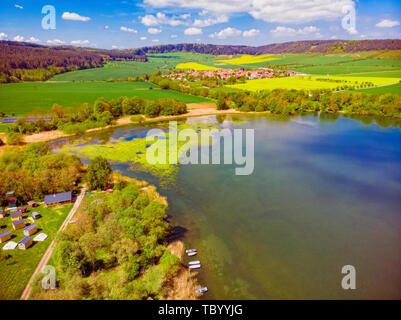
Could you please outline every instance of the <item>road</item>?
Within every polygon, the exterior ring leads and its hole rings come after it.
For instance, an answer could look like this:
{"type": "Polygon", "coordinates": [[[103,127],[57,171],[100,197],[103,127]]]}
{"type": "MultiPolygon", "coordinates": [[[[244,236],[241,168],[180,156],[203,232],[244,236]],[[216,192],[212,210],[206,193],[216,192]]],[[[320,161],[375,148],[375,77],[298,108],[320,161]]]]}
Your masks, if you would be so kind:
{"type": "MultiPolygon", "coordinates": [[[[34,272],[31,277],[21,296],[20,300],[27,300],[29,297],[31,289],[30,284],[32,280],[36,274],[42,271],[42,270],[47,264],[51,256],[55,246],[55,240],[53,240],[46,251],[34,272]]],[[[74,215],[79,207],[81,202],[84,197],[86,191],[86,187],[83,187],[80,194],[77,198],[75,202],[73,207],[69,213],[57,233],[64,231],[68,225],[71,219],[74,215]]]]}

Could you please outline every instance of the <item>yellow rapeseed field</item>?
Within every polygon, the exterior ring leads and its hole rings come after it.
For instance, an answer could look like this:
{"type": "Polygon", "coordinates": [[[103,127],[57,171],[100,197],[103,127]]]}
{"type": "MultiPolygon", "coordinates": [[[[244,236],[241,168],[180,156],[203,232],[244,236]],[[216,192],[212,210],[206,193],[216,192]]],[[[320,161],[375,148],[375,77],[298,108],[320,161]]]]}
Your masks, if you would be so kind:
{"type": "Polygon", "coordinates": [[[174,68],[179,69],[190,69],[198,71],[213,70],[219,70],[222,68],[214,67],[202,64],[191,62],[187,62],[189,63],[183,63],[179,64],[174,68]]]}
{"type": "Polygon", "coordinates": [[[316,89],[331,89],[335,90],[338,86],[342,86],[346,85],[351,86],[355,86],[364,82],[371,82],[375,86],[388,85],[386,84],[398,83],[401,79],[397,78],[367,77],[358,77],[336,76],[325,77],[323,76],[295,76],[291,77],[287,77],[266,79],[249,80],[243,84],[227,85],[230,87],[252,91],[271,90],[280,88],[285,89],[309,90],[316,89]],[[334,81],[325,81],[321,79],[329,79],[334,81]],[[336,80],[340,80],[342,82],[334,82],[336,80]]]}
{"type": "Polygon", "coordinates": [[[263,62],[274,60],[278,60],[277,59],[276,57],[275,59],[273,54],[266,54],[257,56],[249,55],[245,54],[238,58],[229,59],[223,60],[218,60],[216,61],[232,64],[249,64],[263,62]]]}

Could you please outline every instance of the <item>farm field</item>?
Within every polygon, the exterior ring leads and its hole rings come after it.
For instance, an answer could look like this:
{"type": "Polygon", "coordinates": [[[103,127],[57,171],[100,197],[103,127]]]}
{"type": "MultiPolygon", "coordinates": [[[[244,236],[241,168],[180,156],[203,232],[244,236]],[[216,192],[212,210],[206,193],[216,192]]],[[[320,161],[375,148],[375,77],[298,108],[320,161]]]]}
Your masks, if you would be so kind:
{"type": "MultiPolygon", "coordinates": [[[[33,245],[26,250],[22,250],[18,249],[2,251],[2,255],[10,255],[9,258],[0,262],[0,299],[19,299],[26,285],[38,264],[44,253],[50,244],[68,213],[72,209],[72,204],[62,206],[46,208],[42,206],[35,208],[30,208],[28,213],[23,214],[24,219],[29,222],[26,218],[34,211],[40,213],[42,217],[34,221],[38,228],[36,235],[42,232],[49,236],[42,242],[33,242],[33,245]]],[[[23,228],[15,231],[12,229],[10,217],[7,217],[0,220],[2,226],[1,231],[9,230],[12,234],[12,241],[17,242],[23,238],[23,228]]],[[[1,243],[1,248],[5,245],[1,243]]]]}
{"type": "Polygon", "coordinates": [[[49,110],[54,103],[67,107],[72,106],[76,106],[86,102],[92,104],[97,98],[102,97],[108,100],[124,96],[131,97],[136,96],[147,99],[152,100],[160,98],[174,98],[186,103],[196,103],[209,102],[210,100],[206,98],[194,96],[171,90],[162,90],[156,85],[145,82],[60,82],[56,83],[46,82],[24,82],[26,83],[6,84],[0,85],[0,111],[4,112],[8,115],[14,114],[20,116],[34,110],[49,110]],[[149,87],[155,88],[150,91],[149,87]]]}
{"type": "Polygon", "coordinates": [[[383,87],[371,88],[366,89],[362,89],[352,90],[352,92],[358,92],[376,94],[387,94],[387,93],[399,95],[401,96],[401,83],[398,83],[396,84],[383,87]]]}
{"type": "Polygon", "coordinates": [[[275,60],[277,60],[276,56],[272,54],[256,55],[251,55],[245,54],[237,58],[221,60],[217,60],[218,62],[222,62],[224,63],[241,65],[244,64],[251,64],[255,63],[264,62],[275,60]]]}
{"type": "Polygon", "coordinates": [[[216,70],[218,70],[222,68],[206,65],[202,64],[193,62],[186,62],[188,63],[183,63],[179,64],[174,68],[179,69],[189,69],[197,71],[216,70]]]}
{"type": "Polygon", "coordinates": [[[350,74],[346,76],[355,77],[377,77],[396,78],[401,78],[401,70],[394,70],[396,71],[392,71],[374,72],[364,73],[350,74]]]}
{"type": "Polygon", "coordinates": [[[215,56],[206,54],[196,54],[184,52],[173,52],[175,53],[153,54],[148,54],[148,62],[122,61],[111,62],[107,64],[102,68],[90,69],[70,72],[54,76],[50,81],[62,81],[85,80],[107,80],[111,78],[116,79],[125,79],[129,77],[137,77],[146,74],[150,75],[158,72],[159,71],[165,73],[174,68],[178,64],[192,61],[193,62],[199,62],[214,61],[215,56]]]}
{"type": "Polygon", "coordinates": [[[345,74],[356,73],[371,72],[388,71],[401,70],[401,60],[389,59],[365,59],[367,60],[349,61],[351,62],[338,63],[331,65],[324,65],[310,66],[296,67],[291,69],[301,73],[319,75],[332,75],[345,74]]]}
{"type": "Polygon", "coordinates": [[[385,85],[398,82],[401,79],[397,78],[369,77],[354,77],[350,78],[345,76],[341,77],[323,77],[319,76],[305,77],[297,77],[290,77],[266,79],[249,80],[244,84],[227,85],[229,87],[253,91],[267,90],[280,89],[278,88],[287,89],[307,90],[320,89],[336,89],[340,85],[346,84],[350,85],[354,85],[356,81],[360,83],[368,81],[374,83],[375,86],[385,85]],[[328,81],[321,81],[317,79],[327,79],[345,81],[349,81],[346,83],[340,83],[328,81]]]}

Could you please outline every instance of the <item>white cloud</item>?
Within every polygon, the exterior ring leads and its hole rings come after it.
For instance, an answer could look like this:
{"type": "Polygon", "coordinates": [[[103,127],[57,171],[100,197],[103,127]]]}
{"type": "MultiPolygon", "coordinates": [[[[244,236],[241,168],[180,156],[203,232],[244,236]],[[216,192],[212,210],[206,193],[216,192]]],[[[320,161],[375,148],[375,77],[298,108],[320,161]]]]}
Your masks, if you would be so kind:
{"type": "Polygon", "coordinates": [[[292,27],[277,26],[274,30],[270,30],[271,34],[275,37],[283,37],[302,36],[309,35],[312,33],[317,33],[319,36],[319,31],[320,29],[314,26],[307,26],[303,28],[298,29],[290,28],[292,27]]]}
{"type": "Polygon", "coordinates": [[[36,43],[40,42],[40,39],[34,37],[30,37],[30,38],[25,41],[27,42],[36,43]]]}
{"type": "Polygon", "coordinates": [[[143,36],[139,39],[142,40],[147,40],[147,37],[143,36]]]}
{"type": "MultiPolygon", "coordinates": [[[[354,0],[316,0],[312,1],[276,0],[183,0],[144,0],[144,2],[156,8],[169,7],[179,7],[193,9],[201,9],[216,13],[226,14],[242,12],[250,14],[253,18],[263,20],[267,22],[286,23],[304,23],[317,20],[331,20],[339,18],[344,15],[342,11],[343,7],[348,6],[355,6],[354,0]]],[[[202,12],[203,16],[206,13],[202,12]]]]}
{"type": "Polygon", "coordinates": [[[224,29],[219,32],[216,32],[208,36],[211,38],[225,39],[228,37],[234,36],[238,36],[242,34],[242,31],[239,30],[234,28],[229,27],[224,29]]]}
{"type": "Polygon", "coordinates": [[[119,46],[112,45],[112,49],[117,49],[118,47],[119,46]]]}
{"type": "Polygon", "coordinates": [[[23,6],[17,4],[14,5],[16,8],[23,9],[23,6]]]}
{"type": "Polygon", "coordinates": [[[210,18],[202,20],[203,19],[195,19],[193,26],[198,27],[206,27],[217,24],[222,23],[228,22],[228,20],[229,20],[227,15],[223,14],[224,15],[219,15],[214,18],[210,18]]]}
{"type": "Polygon", "coordinates": [[[178,35],[174,34],[172,34],[171,37],[172,39],[177,38],[178,38],[178,35]]]}
{"type": "MultiPolygon", "coordinates": [[[[164,13],[159,12],[155,15],[145,15],[145,16],[141,18],[141,23],[145,25],[146,26],[155,26],[165,24],[172,26],[177,26],[186,24],[186,22],[179,20],[175,17],[169,17],[164,14],[164,13]]],[[[179,16],[184,20],[188,18],[190,14],[186,14],[179,16]]]]}
{"type": "Polygon", "coordinates": [[[395,27],[396,26],[400,25],[400,22],[395,20],[391,20],[385,19],[376,24],[376,27],[387,28],[395,27]]]}
{"type": "Polygon", "coordinates": [[[24,41],[24,37],[22,36],[18,35],[14,37],[13,40],[16,41],[20,42],[24,41]]]}
{"type": "Polygon", "coordinates": [[[159,42],[159,39],[152,39],[152,42],[159,42]]]}
{"type": "Polygon", "coordinates": [[[65,41],[59,40],[60,39],[56,39],[52,40],[47,40],[47,43],[50,44],[65,44],[65,41]]]}
{"type": "Polygon", "coordinates": [[[330,37],[332,38],[330,39],[334,39],[333,40],[338,38],[336,37],[338,36],[334,35],[330,37]]]}
{"type": "Polygon", "coordinates": [[[73,40],[72,39],[71,44],[76,45],[86,45],[90,43],[90,41],[88,40],[73,40]]]}
{"type": "Polygon", "coordinates": [[[120,29],[122,31],[132,33],[136,33],[134,34],[138,33],[138,31],[131,28],[125,27],[126,26],[121,26],[120,29]]]}
{"type": "Polygon", "coordinates": [[[163,29],[152,28],[148,28],[148,33],[153,34],[158,34],[163,31],[161,30],[163,29]]]}
{"type": "Polygon", "coordinates": [[[3,32],[1,32],[0,35],[0,40],[3,40],[8,38],[8,35],[3,32]]]}
{"type": "Polygon", "coordinates": [[[62,19],[67,20],[79,21],[83,21],[85,22],[90,20],[90,18],[89,17],[81,16],[80,15],[76,13],[64,12],[62,15],[62,19]]]}
{"type": "Polygon", "coordinates": [[[247,31],[243,31],[243,37],[252,37],[256,36],[260,34],[260,30],[256,29],[251,29],[247,31]]]}
{"type": "Polygon", "coordinates": [[[106,25],[105,24],[104,29],[108,30],[110,28],[108,27],[110,26],[106,25]]]}
{"type": "Polygon", "coordinates": [[[193,27],[185,29],[184,34],[187,35],[198,35],[203,34],[202,29],[193,27]]]}
{"type": "Polygon", "coordinates": [[[350,28],[346,30],[350,35],[354,35],[358,34],[358,31],[354,28],[350,28]]]}
{"type": "Polygon", "coordinates": [[[181,19],[185,19],[184,20],[189,18],[190,16],[191,18],[191,14],[187,13],[188,14],[182,14],[179,16],[181,19]]]}

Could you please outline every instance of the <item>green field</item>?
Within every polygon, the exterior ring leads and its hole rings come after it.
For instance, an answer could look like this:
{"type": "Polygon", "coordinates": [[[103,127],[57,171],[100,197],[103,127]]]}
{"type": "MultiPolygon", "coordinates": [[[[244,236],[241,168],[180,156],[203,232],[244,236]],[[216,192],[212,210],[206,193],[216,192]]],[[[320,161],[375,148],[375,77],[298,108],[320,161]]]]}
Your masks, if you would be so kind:
{"type": "Polygon", "coordinates": [[[214,55],[189,53],[185,52],[173,52],[175,53],[153,54],[148,55],[149,62],[125,62],[121,61],[117,62],[111,62],[107,64],[102,68],[90,69],[66,73],[57,75],[50,80],[53,81],[61,81],[84,80],[107,80],[111,78],[116,79],[125,79],[129,77],[136,77],[146,74],[150,75],[159,72],[167,72],[171,69],[174,69],[177,64],[188,62],[197,62],[201,63],[208,62],[213,62],[215,57],[214,55]]]}
{"type": "Polygon", "coordinates": [[[315,76],[309,77],[308,76],[302,77],[295,76],[297,77],[289,77],[266,79],[249,80],[244,84],[229,85],[229,87],[246,90],[255,91],[279,89],[293,89],[302,90],[325,89],[330,89],[334,90],[339,86],[346,84],[350,85],[354,85],[356,81],[360,83],[368,81],[377,86],[398,82],[400,78],[369,77],[349,77],[345,76],[339,77],[334,76],[330,77],[315,76]],[[348,81],[347,83],[339,83],[327,81],[320,81],[320,79],[326,79],[348,81]]]}
{"type": "Polygon", "coordinates": [[[194,96],[171,90],[163,90],[153,84],[145,82],[46,82],[25,82],[27,83],[4,84],[0,84],[0,110],[9,115],[13,113],[20,116],[34,110],[49,110],[54,103],[67,107],[72,106],[76,106],[86,102],[92,104],[97,98],[102,97],[108,100],[123,96],[132,97],[136,96],[147,99],[154,100],[160,98],[174,98],[186,103],[195,103],[210,102],[210,100],[202,97],[194,96]],[[150,91],[149,87],[155,88],[150,91]]]}
{"type": "Polygon", "coordinates": [[[353,90],[353,92],[369,93],[374,94],[385,94],[389,93],[399,95],[401,95],[401,83],[396,84],[382,87],[363,89],[353,90]]]}
{"type": "MultiPolygon", "coordinates": [[[[17,248],[13,250],[2,251],[2,255],[11,255],[8,259],[0,262],[0,299],[19,299],[25,287],[37,266],[44,253],[50,244],[68,213],[72,207],[72,204],[58,207],[45,208],[42,206],[32,209],[27,213],[22,215],[28,223],[27,217],[31,215],[31,212],[35,211],[40,213],[42,217],[34,222],[38,227],[37,235],[42,232],[49,236],[44,242],[34,242],[33,245],[26,250],[21,250],[17,248]]],[[[23,229],[14,231],[12,227],[10,217],[0,219],[1,231],[9,230],[12,234],[12,241],[17,242],[23,238],[23,229]]],[[[2,243],[1,248],[5,245],[2,243]]]]}

